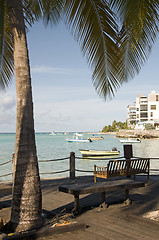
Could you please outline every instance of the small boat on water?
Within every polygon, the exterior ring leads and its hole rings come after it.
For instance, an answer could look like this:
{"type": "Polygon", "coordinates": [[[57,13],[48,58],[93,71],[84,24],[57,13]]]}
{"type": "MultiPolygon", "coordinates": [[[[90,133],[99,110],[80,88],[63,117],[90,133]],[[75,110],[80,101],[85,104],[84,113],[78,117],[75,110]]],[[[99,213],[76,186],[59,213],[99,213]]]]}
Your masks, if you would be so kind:
{"type": "Polygon", "coordinates": [[[90,139],[82,139],[83,135],[84,134],[75,133],[72,139],[68,138],[66,138],[66,141],[69,142],[92,142],[92,140],[90,139]]]}
{"type": "Polygon", "coordinates": [[[87,138],[93,140],[91,141],[98,140],[103,140],[105,138],[101,136],[102,137],[96,137],[95,136],[87,138]]]}
{"type": "Polygon", "coordinates": [[[88,157],[93,158],[98,158],[112,156],[118,155],[120,154],[120,150],[119,152],[116,148],[111,149],[113,150],[89,150],[79,149],[79,150],[81,153],[83,158],[90,158],[88,157]]]}
{"type": "Polygon", "coordinates": [[[138,137],[137,139],[130,138],[126,139],[120,139],[120,142],[123,143],[141,143],[141,141],[138,137]]]}

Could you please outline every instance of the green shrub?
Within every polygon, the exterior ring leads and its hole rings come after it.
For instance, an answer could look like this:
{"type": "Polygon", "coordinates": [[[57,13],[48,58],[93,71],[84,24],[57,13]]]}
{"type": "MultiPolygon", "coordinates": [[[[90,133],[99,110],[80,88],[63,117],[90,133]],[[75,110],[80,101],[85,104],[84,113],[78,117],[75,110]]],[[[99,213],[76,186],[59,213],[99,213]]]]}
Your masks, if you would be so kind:
{"type": "Polygon", "coordinates": [[[145,129],[147,130],[151,130],[156,128],[152,125],[154,124],[148,123],[146,124],[145,125],[145,129]]]}

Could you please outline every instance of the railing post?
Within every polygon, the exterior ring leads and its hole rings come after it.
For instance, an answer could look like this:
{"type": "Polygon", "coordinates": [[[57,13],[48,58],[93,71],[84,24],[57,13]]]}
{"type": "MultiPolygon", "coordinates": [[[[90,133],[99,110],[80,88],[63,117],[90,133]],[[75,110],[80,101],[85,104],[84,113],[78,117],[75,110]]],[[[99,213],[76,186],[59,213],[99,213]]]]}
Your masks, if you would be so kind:
{"type": "Polygon", "coordinates": [[[75,153],[74,152],[70,152],[70,177],[71,179],[75,179],[75,153]]]}
{"type": "Polygon", "coordinates": [[[132,147],[132,145],[125,145],[123,146],[124,148],[124,157],[127,161],[127,177],[130,177],[129,172],[130,165],[131,161],[130,161],[133,156],[132,147]]]}
{"type": "Polygon", "coordinates": [[[15,153],[13,153],[12,156],[12,185],[14,185],[15,169],[16,167],[15,160],[15,153]]]}
{"type": "Polygon", "coordinates": [[[129,160],[133,157],[132,146],[133,145],[125,145],[123,146],[124,148],[124,158],[128,160],[129,158],[129,160]]]}

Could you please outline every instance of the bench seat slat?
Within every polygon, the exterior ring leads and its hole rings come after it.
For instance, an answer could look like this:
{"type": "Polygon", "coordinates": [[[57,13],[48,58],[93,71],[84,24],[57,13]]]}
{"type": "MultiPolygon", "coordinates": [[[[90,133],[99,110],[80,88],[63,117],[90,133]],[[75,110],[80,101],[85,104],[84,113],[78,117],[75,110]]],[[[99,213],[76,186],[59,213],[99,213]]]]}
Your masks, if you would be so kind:
{"type": "Polygon", "coordinates": [[[123,179],[119,180],[105,182],[91,183],[93,182],[86,184],[75,184],[65,185],[59,186],[59,191],[75,195],[79,195],[93,193],[103,192],[120,190],[124,189],[124,191],[127,187],[127,189],[143,187],[145,186],[145,183],[131,180],[123,179]]]}

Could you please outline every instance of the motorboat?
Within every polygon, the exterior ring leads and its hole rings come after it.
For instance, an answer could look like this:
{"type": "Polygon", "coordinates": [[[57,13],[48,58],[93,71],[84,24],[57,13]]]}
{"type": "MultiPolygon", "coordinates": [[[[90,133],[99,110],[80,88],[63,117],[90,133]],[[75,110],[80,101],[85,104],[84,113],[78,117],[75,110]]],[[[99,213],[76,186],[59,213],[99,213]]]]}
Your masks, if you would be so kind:
{"type": "Polygon", "coordinates": [[[112,156],[118,155],[120,154],[120,150],[119,152],[116,148],[111,149],[113,150],[89,150],[79,149],[79,150],[81,153],[83,158],[90,158],[88,157],[93,158],[98,158],[112,156]]]}
{"type": "Polygon", "coordinates": [[[127,138],[129,139],[120,139],[120,142],[123,143],[141,143],[141,141],[138,137],[137,139],[131,138],[127,138]]]}
{"type": "Polygon", "coordinates": [[[69,142],[92,142],[92,140],[90,139],[85,139],[81,138],[83,137],[83,134],[75,133],[72,139],[70,138],[66,138],[66,141],[69,142]]]}
{"type": "Polygon", "coordinates": [[[95,136],[87,138],[93,140],[91,141],[99,140],[103,140],[105,138],[101,136],[102,137],[96,137],[95,136]]]}

